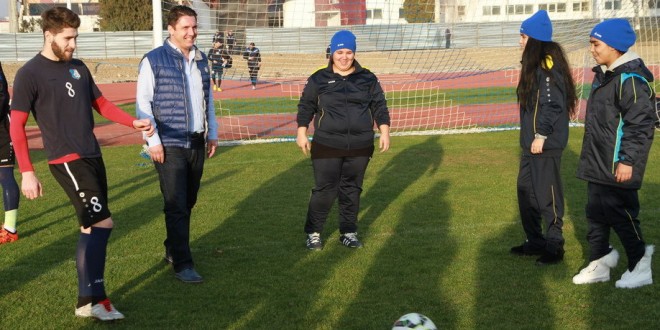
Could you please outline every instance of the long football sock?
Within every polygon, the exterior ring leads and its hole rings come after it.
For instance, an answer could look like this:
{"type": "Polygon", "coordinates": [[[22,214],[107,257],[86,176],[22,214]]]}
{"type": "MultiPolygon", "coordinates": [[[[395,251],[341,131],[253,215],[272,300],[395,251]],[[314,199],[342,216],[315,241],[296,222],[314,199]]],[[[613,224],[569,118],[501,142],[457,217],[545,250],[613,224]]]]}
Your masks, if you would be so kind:
{"type": "Polygon", "coordinates": [[[92,291],[86,265],[86,253],[91,236],[90,234],[80,233],[76,254],[76,266],[78,277],[78,290],[79,288],[77,308],[78,308],[92,302],[92,291]]]}
{"type": "Polygon", "coordinates": [[[107,245],[112,228],[90,227],[92,228],[90,240],[86,254],[87,268],[89,273],[92,293],[92,304],[95,304],[107,298],[104,283],[104,272],[106,257],[107,245]]]}
{"type": "Polygon", "coordinates": [[[10,232],[15,233],[16,231],[17,210],[18,208],[20,195],[18,186],[13,173],[14,167],[0,167],[0,184],[3,189],[3,200],[5,213],[4,228],[10,232]]]}

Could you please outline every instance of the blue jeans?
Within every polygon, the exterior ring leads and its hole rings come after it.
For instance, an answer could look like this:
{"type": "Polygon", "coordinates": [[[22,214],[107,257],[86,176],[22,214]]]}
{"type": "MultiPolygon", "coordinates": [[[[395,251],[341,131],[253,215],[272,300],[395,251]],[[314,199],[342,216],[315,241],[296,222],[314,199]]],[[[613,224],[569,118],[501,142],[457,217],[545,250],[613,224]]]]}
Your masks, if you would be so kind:
{"type": "Polygon", "coordinates": [[[160,187],[164,200],[164,209],[167,235],[164,243],[166,252],[172,256],[175,273],[194,266],[190,249],[189,239],[191,210],[195,205],[202,175],[206,153],[204,144],[197,144],[194,148],[164,147],[165,157],[164,163],[154,163],[159,177],[160,187]]]}

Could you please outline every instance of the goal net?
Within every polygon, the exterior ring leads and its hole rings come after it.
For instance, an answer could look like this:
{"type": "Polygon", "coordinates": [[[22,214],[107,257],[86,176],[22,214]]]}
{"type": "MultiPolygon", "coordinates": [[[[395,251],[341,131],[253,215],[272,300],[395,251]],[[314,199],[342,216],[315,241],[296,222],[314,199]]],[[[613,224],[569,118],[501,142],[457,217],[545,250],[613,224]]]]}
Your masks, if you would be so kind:
{"type": "Polygon", "coordinates": [[[229,48],[233,61],[232,67],[224,70],[221,92],[215,93],[217,114],[220,119],[221,140],[257,140],[295,137],[297,102],[308,75],[327,64],[326,51],[331,36],[340,29],[350,29],[357,37],[356,61],[376,73],[385,91],[392,120],[391,131],[400,134],[438,134],[486,129],[507,129],[519,127],[519,118],[515,90],[518,80],[522,51],[518,45],[520,23],[541,8],[547,10],[554,27],[553,40],[560,43],[568,54],[581,100],[580,111],[582,119],[595,63],[588,51],[590,30],[601,20],[615,17],[629,19],[637,34],[637,44],[631,49],[640,55],[658,80],[660,76],[660,0],[594,0],[588,1],[470,0],[224,0],[220,1],[165,1],[163,8],[182,3],[192,6],[197,12],[200,31],[198,46],[205,51],[211,48],[214,32],[224,43],[222,47],[229,48]],[[256,89],[252,90],[244,52],[251,42],[259,49],[262,59],[256,89]]]}

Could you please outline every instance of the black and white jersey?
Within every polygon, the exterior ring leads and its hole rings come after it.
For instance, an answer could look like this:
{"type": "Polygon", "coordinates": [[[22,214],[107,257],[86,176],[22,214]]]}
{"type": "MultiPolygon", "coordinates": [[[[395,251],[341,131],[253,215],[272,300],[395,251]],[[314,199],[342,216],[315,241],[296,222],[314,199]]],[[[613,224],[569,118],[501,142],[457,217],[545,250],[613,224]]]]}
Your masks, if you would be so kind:
{"type": "Polygon", "coordinates": [[[45,150],[49,160],[57,159],[69,154],[77,154],[82,158],[101,157],[101,152],[97,140],[93,133],[94,123],[92,109],[93,101],[102,95],[95,83],[88,69],[82,61],[75,59],[67,62],[53,61],[38,53],[18,71],[14,83],[14,90],[11,109],[26,112],[32,112],[41,131],[45,150]]]}

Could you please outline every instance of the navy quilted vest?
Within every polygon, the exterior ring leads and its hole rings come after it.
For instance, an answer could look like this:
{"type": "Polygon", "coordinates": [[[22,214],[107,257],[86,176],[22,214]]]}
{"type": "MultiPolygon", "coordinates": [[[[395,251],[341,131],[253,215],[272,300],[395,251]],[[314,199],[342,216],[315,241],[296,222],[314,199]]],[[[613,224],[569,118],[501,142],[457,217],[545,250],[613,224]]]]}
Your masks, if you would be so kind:
{"type": "MultiPolygon", "coordinates": [[[[185,73],[183,55],[168,45],[164,45],[153,50],[144,56],[148,58],[154,77],[155,85],[152,106],[154,116],[162,144],[166,146],[190,148],[190,138],[190,122],[192,118],[192,108],[189,104],[188,90],[186,86],[187,80],[185,73]]],[[[202,76],[202,83],[204,91],[204,109],[206,113],[205,118],[208,118],[208,106],[210,82],[210,77],[208,67],[208,60],[205,54],[196,48],[194,60],[202,76]]]]}

